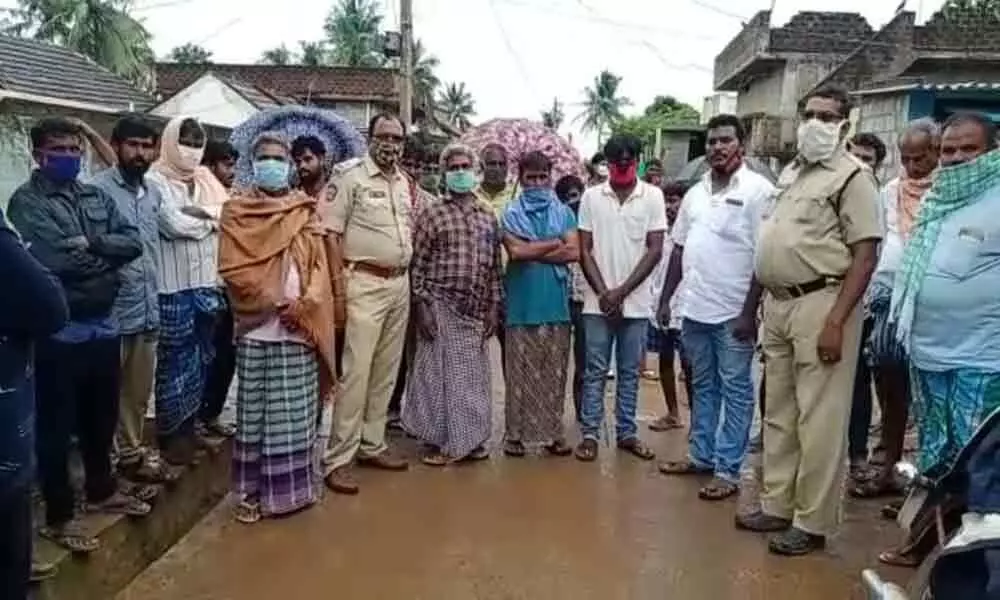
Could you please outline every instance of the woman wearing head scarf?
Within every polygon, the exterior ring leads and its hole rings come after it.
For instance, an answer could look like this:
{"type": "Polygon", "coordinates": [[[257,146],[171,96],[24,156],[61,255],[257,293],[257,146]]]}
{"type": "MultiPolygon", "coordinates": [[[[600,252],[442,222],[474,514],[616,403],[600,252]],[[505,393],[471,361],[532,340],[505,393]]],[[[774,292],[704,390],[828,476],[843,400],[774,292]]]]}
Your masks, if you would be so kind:
{"type": "Polygon", "coordinates": [[[518,165],[521,193],[501,214],[503,241],[510,259],[506,273],[506,332],[507,348],[505,371],[508,375],[505,406],[506,424],[505,453],[509,456],[524,456],[526,443],[544,443],[551,454],[565,457],[573,451],[565,440],[562,422],[571,332],[570,297],[572,280],[569,264],[579,260],[579,251],[575,217],[571,209],[560,201],[551,187],[552,162],[542,152],[531,152],[521,158],[518,165]]]}
{"type": "Polygon", "coordinates": [[[316,199],[290,187],[290,147],[280,136],[264,133],[253,144],[253,185],[249,190],[237,193],[222,212],[219,266],[236,319],[238,381],[237,404],[237,430],[233,452],[233,487],[240,499],[234,511],[239,522],[252,523],[264,516],[287,514],[309,506],[317,500],[320,486],[317,456],[317,424],[321,402],[329,401],[335,378],[334,301],[323,236],[316,217],[316,199]]]}
{"type": "Polygon", "coordinates": [[[200,165],[206,142],[206,132],[196,120],[177,116],[167,124],[162,134],[159,160],[154,163],[148,179],[160,191],[159,228],[160,264],[158,270],[158,286],[160,310],[160,332],[157,351],[155,398],[157,431],[163,456],[170,464],[184,465],[194,462],[196,447],[204,442],[196,433],[196,421],[210,364],[214,355],[213,334],[217,318],[224,304],[217,273],[218,219],[229,194],[208,168],[200,165]]]}
{"type": "Polygon", "coordinates": [[[487,458],[485,444],[490,437],[492,400],[487,342],[496,332],[502,293],[499,227],[494,213],[476,198],[476,154],[466,146],[457,144],[444,149],[442,160],[448,194],[440,201],[425,208],[418,216],[414,233],[411,275],[415,322],[418,336],[402,417],[403,427],[431,449],[422,462],[432,466],[442,466],[458,460],[487,458]]]}

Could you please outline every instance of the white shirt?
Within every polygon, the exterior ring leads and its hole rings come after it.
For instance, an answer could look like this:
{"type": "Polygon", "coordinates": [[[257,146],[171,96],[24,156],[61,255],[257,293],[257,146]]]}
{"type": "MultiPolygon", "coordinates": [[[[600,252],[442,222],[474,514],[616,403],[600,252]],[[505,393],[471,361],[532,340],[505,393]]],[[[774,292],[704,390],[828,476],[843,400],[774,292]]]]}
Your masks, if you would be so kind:
{"type": "MultiPolygon", "coordinates": [[[[608,289],[622,285],[636,267],[646,252],[646,238],[649,233],[658,231],[665,232],[667,228],[664,198],[660,189],[640,181],[626,201],[621,203],[608,183],[591,187],[585,191],[581,199],[578,229],[591,233],[593,241],[593,257],[608,289]]],[[[631,319],[647,319],[651,316],[652,292],[648,282],[643,282],[624,301],[622,307],[623,317],[631,319]]],[[[583,314],[601,314],[597,295],[588,285],[585,289],[583,314]]]]}
{"type": "MultiPolygon", "coordinates": [[[[662,329],[656,318],[663,289],[665,283],[674,244],[671,234],[664,235],[663,256],[656,269],[650,277],[650,283],[653,301],[652,308],[653,315],[650,319],[653,328],[662,329]]],[[[682,321],[681,312],[681,299],[683,295],[683,279],[678,285],[669,301],[670,311],[670,321],[667,329],[680,330],[682,321]]]]}
{"type": "Polygon", "coordinates": [[[871,283],[880,282],[892,289],[895,274],[902,260],[904,248],[904,244],[899,227],[898,210],[898,193],[899,179],[897,178],[889,182],[883,189],[879,197],[881,204],[879,212],[883,227],[883,237],[879,245],[879,259],[871,283]]]}
{"type": "Polygon", "coordinates": [[[147,177],[148,184],[157,186],[161,196],[161,204],[159,212],[160,246],[160,261],[158,281],[159,294],[168,294],[193,289],[219,287],[217,251],[218,235],[216,229],[217,221],[198,218],[180,212],[183,206],[198,206],[185,185],[168,180],[158,173],[151,173],[147,177]]]}
{"type": "Polygon", "coordinates": [[[731,177],[729,185],[715,194],[712,189],[711,172],[707,174],[685,194],[672,233],[674,243],[684,248],[683,263],[684,296],[681,302],[684,317],[701,323],[716,324],[736,318],[742,310],[755,268],[754,254],[762,221],[770,206],[775,188],[766,178],[742,165],[731,177]]]}

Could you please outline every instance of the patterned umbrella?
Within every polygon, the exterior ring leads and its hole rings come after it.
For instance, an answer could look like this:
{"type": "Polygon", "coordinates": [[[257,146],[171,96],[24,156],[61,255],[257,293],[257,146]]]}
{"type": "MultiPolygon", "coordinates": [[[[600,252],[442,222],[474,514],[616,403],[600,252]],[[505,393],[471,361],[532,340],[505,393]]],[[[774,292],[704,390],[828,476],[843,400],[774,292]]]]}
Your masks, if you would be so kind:
{"type": "Polygon", "coordinates": [[[291,141],[302,135],[313,135],[320,139],[326,147],[328,161],[333,164],[364,155],[366,149],[366,145],[361,135],[347,119],[333,111],[314,107],[294,106],[283,106],[263,110],[232,130],[230,141],[239,153],[239,157],[236,167],[236,186],[246,186],[251,183],[252,173],[250,153],[251,145],[257,136],[265,132],[275,132],[283,134],[291,141]]]}
{"type": "Polygon", "coordinates": [[[555,180],[566,175],[574,175],[586,179],[580,156],[574,147],[556,132],[546,127],[542,123],[524,119],[494,119],[465,132],[460,140],[480,153],[488,144],[496,143],[507,149],[512,161],[516,162],[523,154],[534,151],[541,151],[554,162],[553,175],[555,180]]]}

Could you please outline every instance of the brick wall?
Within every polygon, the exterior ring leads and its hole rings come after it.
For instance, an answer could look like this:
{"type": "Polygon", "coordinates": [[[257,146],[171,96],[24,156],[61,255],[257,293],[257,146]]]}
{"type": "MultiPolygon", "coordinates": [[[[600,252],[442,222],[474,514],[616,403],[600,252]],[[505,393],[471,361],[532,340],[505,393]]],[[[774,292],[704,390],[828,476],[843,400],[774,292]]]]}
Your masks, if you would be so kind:
{"type": "Polygon", "coordinates": [[[862,15],[856,13],[817,11],[803,11],[795,15],[785,26],[772,29],[770,35],[770,51],[776,52],[836,53],[847,54],[855,50],[859,40],[870,38],[874,31],[862,15]]]}
{"type": "Polygon", "coordinates": [[[995,13],[983,9],[971,8],[963,10],[942,10],[932,16],[924,26],[916,28],[914,35],[914,46],[921,49],[936,50],[1000,52],[1000,20],[995,13]]]}
{"type": "Polygon", "coordinates": [[[771,11],[759,11],[715,58],[713,72],[716,89],[721,89],[724,81],[743,68],[758,55],[768,50],[770,19],[771,11]]]}

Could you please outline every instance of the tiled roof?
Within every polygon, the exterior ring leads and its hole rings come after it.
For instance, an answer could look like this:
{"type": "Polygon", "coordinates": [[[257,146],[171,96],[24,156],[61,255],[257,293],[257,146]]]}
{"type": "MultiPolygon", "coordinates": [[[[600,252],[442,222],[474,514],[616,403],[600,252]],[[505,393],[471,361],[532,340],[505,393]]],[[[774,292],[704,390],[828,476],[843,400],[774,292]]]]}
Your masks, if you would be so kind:
{"type": "Polygon", "coordinates": [[[223,79],[235,78],[271,95],[291,96],[301,101],[311,98],[392,101],[398,99],[395,69],[385,69],[336,67],[317,67],[296,65],[211,64],[156,63],[156,92],[165,98],[186,87],[206,72],[210,72],[223,79]]]}
{"type": "Polygon", "coordinates": [[[287,104],[293,104],[297,102],[294,99],[271,94],[252,85],[244,82],[234,77],[218,77],[219,80],[226,84],[242,96],[249,102],[259,109],[271,108],[287,104]]]}
{"type": "Polygon", "coordinates": [[[875,82],[853,93],[859,96],[872,95],[891,92],[900,92],[912,90],[948,91],[986,91],[995,92],[1000,90],[1000,81],[992,81],[982,80],[958,82],[938,81],[932,81],[927,78],[897,78],[890,80],[875,82]]]}
{"type": "Polygon", "coordinates": [[[0,34],[0,90],[29,94],[57,99],[103,105],[116,110],[143,110],[154,104],[151,96],[134,87],[125,80],[80,54],[54,44],[0,34]]]}

